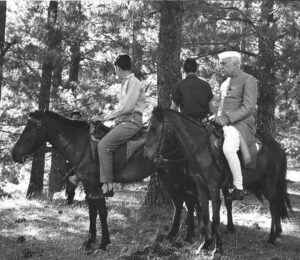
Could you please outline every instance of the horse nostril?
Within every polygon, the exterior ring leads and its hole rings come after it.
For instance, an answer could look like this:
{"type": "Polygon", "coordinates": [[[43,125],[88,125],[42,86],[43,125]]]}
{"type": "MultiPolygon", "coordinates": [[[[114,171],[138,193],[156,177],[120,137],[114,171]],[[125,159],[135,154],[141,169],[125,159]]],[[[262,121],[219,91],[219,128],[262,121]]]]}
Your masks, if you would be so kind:
{"type": "Polygon", "coordinates": [[[22,157],[22,161],[23,163],[30,159],[32,157],[29,155],[25,155],[22,157]]]}

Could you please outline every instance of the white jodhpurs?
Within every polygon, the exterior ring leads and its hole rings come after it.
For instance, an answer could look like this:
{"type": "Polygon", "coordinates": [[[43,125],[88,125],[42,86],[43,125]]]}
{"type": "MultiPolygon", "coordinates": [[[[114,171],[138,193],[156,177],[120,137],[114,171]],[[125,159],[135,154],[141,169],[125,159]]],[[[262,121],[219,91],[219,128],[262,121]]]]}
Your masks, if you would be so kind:
{"type": "Polygon", "coordinates": [[[231,126],[223,126],[224,136],[223,151],[228,163],[233,176],[233,183],[236,188],[242,190],[243,188],[243,181],[241,168],[241,164],[239,159],[237,153],[240,147],[240,135],[238,131],[235,127],[231,126]]]}

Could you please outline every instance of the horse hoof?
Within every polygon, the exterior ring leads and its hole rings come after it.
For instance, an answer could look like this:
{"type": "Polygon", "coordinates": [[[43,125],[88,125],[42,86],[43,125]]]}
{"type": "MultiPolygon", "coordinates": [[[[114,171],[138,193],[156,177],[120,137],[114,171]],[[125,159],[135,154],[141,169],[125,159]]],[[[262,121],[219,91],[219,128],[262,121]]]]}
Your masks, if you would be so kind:
{"type": "Polygon", "coordinates": [[[217,253],[215,252],[212,257],[211,259],[216,260],[221,260],[223,256],[221,253],[217,253]]]}
{"type": "Polygon", "coordinates": [[[273,246],[275,246],[275,239],[269,239],[268,241],[268,245],[269,244],[273,246]]]}
{"type": "Polygon", "coordinates": [[[98,248],[101,250],[107,251],[105,250],[107,250],[107,246],[109,246],[111,244],[110,239],[109,241],[103,242],[101,242],[98,248]]]}
{"type": "Polygon", "coordinates": [[[83,243],[82,247],[85,247],[85,250],[89,251],[90,250],[91,250],[93,243],[94,245],[96,241],[97,240],[93,238],[89,238],[88,240],[83,243]]]}
{"type": "Polygon", "coordinates": [[[233,226],[227,226],[227,232],[230,233],[235,233],[235,227],[233,226]]]}

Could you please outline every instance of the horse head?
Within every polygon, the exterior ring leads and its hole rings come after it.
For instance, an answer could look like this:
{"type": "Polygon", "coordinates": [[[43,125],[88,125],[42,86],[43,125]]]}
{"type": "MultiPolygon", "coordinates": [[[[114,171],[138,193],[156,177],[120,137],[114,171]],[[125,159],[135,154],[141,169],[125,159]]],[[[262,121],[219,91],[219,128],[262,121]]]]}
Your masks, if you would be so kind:
{"type": "Polygon", "coordinates": [[[39,110],[31,113],[30,112],[26,126],[14,147],[12,151],[12,156],[15,162],[23,163],[26,159],[30,157],[41,145],[47,141],[47,136],[43,128],[43,124],[44,112],[39,110]]]}
{"type": "Polygon", "coordinates": [[[154,157],[159,153],[160,153],[163,148],[165,122],[164,121],[165,116],[164,115],[164,109],[158,106],[153,109],[148,128],[148,131],[144,147],[144,158],[148,159],[149,160],[154,160],[154,157]]]}

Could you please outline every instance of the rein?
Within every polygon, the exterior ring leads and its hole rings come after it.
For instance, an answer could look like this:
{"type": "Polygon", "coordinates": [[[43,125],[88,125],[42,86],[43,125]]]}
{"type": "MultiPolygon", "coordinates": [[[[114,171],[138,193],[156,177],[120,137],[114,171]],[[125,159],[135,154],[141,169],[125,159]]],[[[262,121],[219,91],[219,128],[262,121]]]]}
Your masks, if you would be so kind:
{"type": "MultiPolygon", "coordinates": [[[[159,164],[171,162],[178,162],[186,160],[186,157],[181,158],[177,160],[170,159],[164,158],[162,152],[165,141],[165,124],[166,122],[164,118],[163,122],[162,135],[159,142],[158,150],[154,156],[154,162],[155,164],[159,164]]],[[[221,116],[219,116],[212,119],[206,118],[208,119],[203,122],[200,122],[194,119],[189,117],[189,121],[190,120],[197,125],[207,128],[208,125],[217,118],[220,118],[226,116],[224,115],[221,116]]],[[[171,152],[167,154],[164,155],[167,156],[174,153],[179,149],[176,150],[171,152]]],[[[197,147],[196,151],[197,151],[199,147],[197,147]]]]}
{"type": "MultiPolygon", "coordinates": [[[[162,134],[159,143],[158,150],[154,156],[154,163],[158,165],[159,164],[171,162],[177,162],[184,161],[185,159],[184,157],[177,160],[172,159],[164,158],[162,152],[164,143],[165,143],[165,124],[165,120],[163,121],[162,134]]],[[[173,154],[178,151],[180,150],[178,149],[176,149],[176,150],[166,154],[164,155],[167,156],[173,154]]]]}

